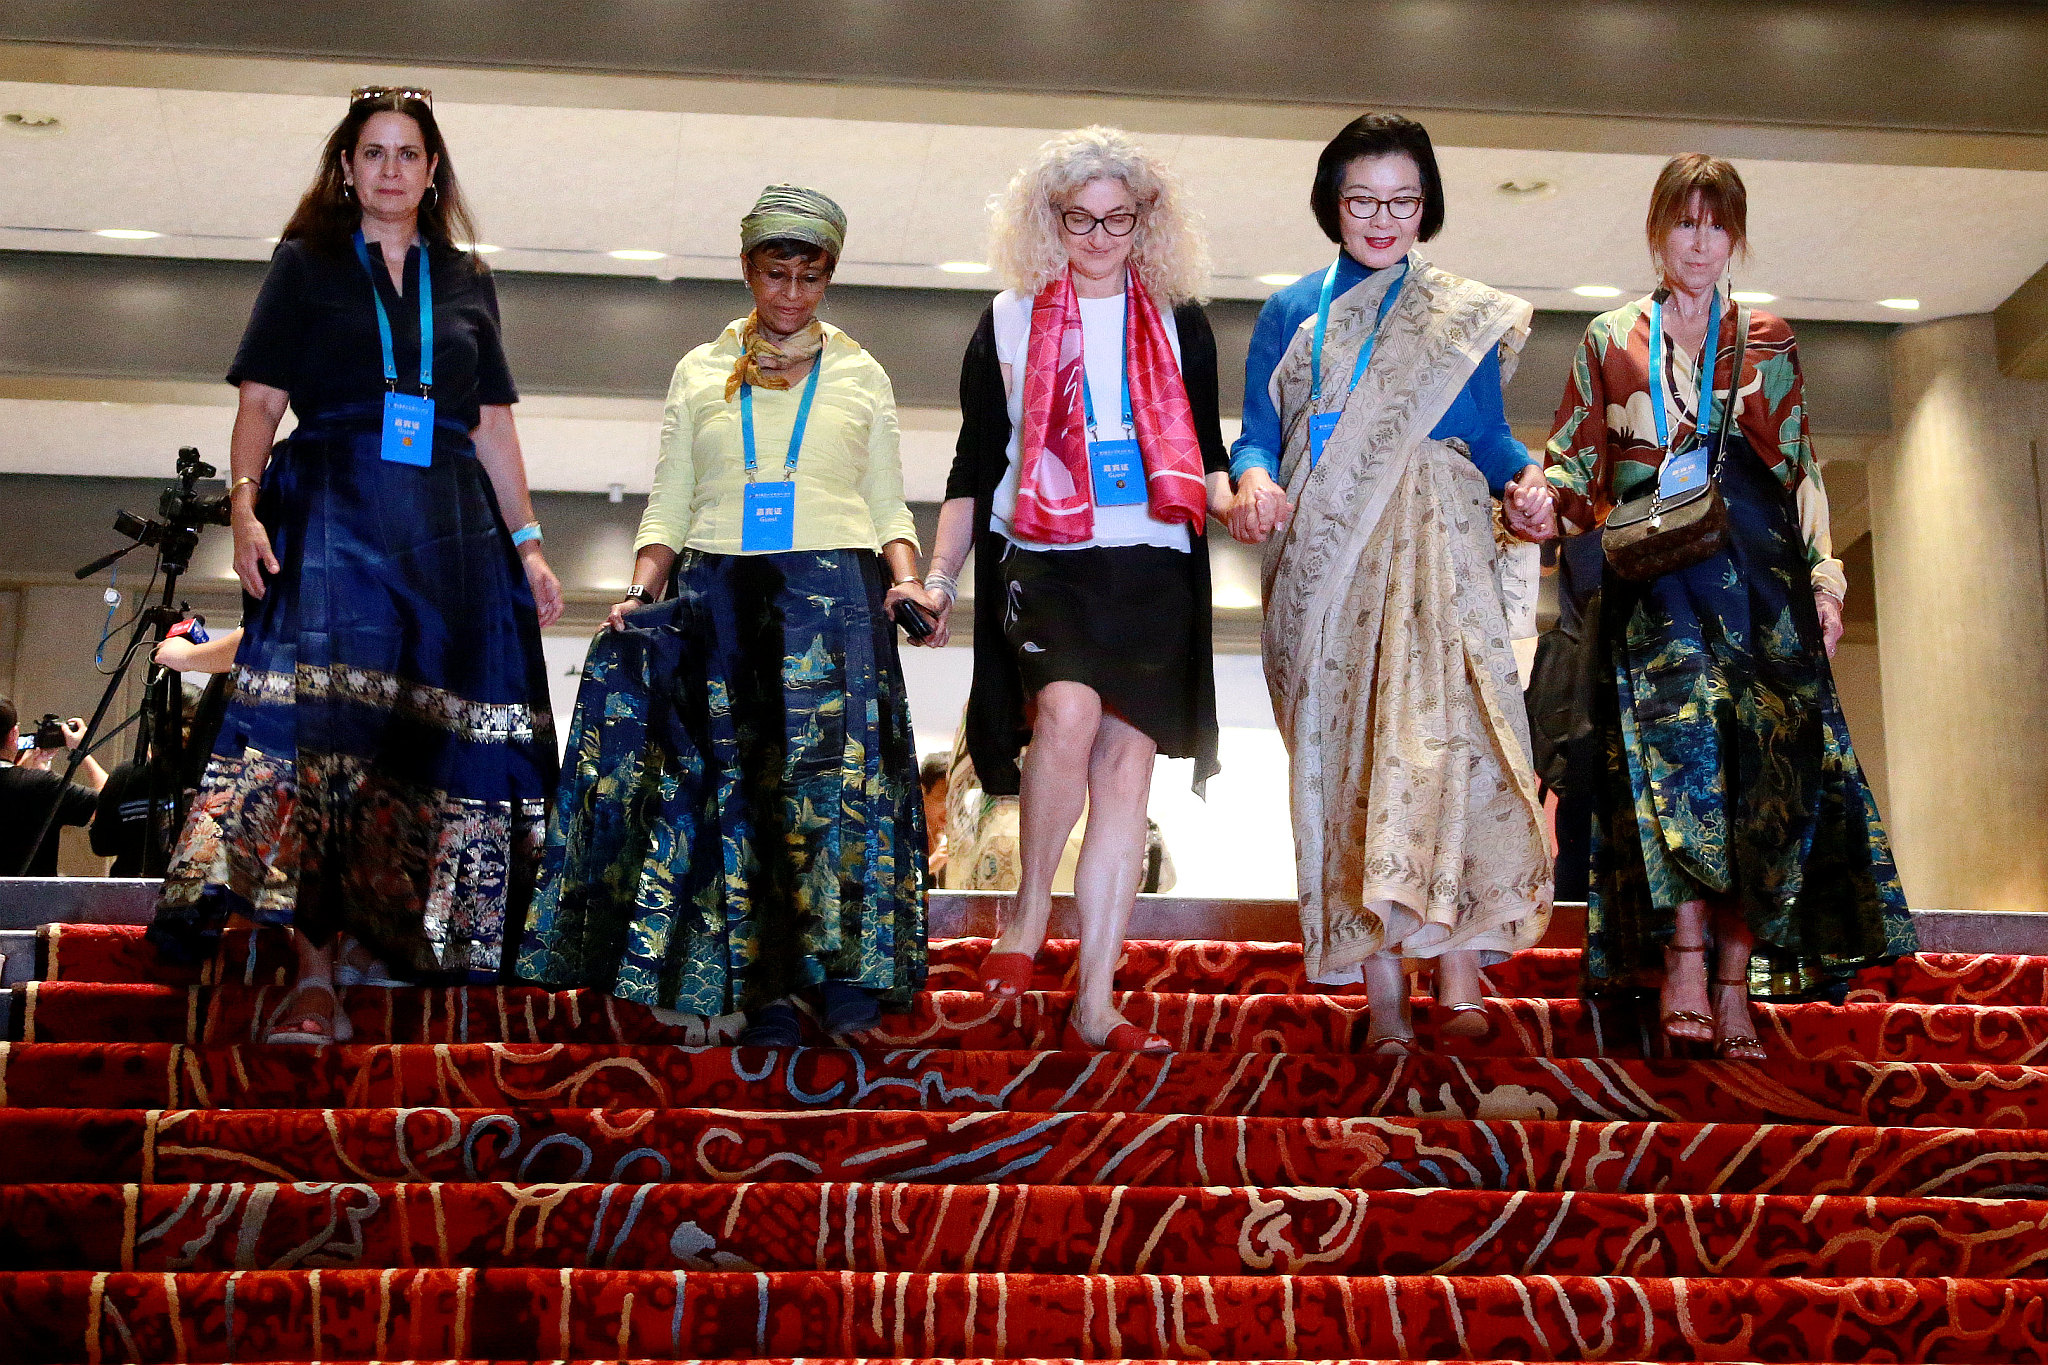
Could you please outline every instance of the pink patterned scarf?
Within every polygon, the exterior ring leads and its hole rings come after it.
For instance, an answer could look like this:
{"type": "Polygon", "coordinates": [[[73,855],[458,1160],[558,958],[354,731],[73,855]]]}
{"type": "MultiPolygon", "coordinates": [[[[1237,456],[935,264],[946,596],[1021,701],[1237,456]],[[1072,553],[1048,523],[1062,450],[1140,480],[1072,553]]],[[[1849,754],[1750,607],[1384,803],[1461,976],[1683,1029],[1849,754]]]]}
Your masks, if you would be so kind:
{"type": "MultiPolygon", "coordinates": [[[[1045,287],[1034,300],[1026,360],[1018,497],[1010,527],[1027,540],[1056,544],[1083,542],[1094,535],[1094,509],[1081,386],[1086,382],[1082,321],[1070,274],[1045,287]]],[[[1160,315],[1134,271],[1127,284],[1126,320],[1133,418],[1147,474],[1149,511],[1156,519],[1184,522],[1194,535],[1202,534],[1207,508],[1203,463],[1186,389],[1160,315]]]]}

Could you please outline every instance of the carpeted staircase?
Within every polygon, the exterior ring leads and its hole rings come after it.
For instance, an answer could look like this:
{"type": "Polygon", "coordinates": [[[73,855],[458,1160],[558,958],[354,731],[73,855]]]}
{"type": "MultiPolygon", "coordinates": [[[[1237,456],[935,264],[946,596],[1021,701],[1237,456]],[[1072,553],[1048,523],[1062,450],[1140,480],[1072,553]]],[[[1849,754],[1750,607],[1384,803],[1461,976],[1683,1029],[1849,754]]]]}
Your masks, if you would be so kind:
{"type": "Polygon", "coordinates": [[[1925,955],[1864,977],[1846,1003],[1763,1009],[1767,1065],[1670,1058],[1634,1010],[1579,1001],[1575,953],[1538,950],[1490,972],[1490,1034],[1405,1060],[1362,1055],[1363,999],[1306,992],[1291,944],[1133,943],[1121,973],[1127,1014],[1184,1049],[1166,1060],[1059,1051],[1073,946],[1049,948],[1033,994],[1000,1004],[970,990],[985,940],[936,943],[930,994],[853,1050],[688,1048],[649,1012],[598,996],[517,988],[350,992],[357,1043],[321,1051],[255,1045],[285,975],[272,946],[230,940],[225,980],[168,972],[130,927],[46,926],[36,983],[18,993],[0,1077],[0,1359],[8,1362],[908,1358],[2000,1361],[2048,1359],[2048,958],[1925,955]]]}

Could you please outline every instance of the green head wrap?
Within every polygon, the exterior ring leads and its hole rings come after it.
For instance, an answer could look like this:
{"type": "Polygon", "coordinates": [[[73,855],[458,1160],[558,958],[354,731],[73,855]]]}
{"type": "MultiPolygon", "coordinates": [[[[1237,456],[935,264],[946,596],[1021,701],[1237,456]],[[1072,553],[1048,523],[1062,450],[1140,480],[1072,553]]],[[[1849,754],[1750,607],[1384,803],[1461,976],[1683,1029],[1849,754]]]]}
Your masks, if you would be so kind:
{"type": "Polygon", "coordinates": [[[770,239],[792,239],[824,248],[836,262],[842,251],[847,222],[845,214],[836,202],[816,190],[790,185],[771,185],[764,189],[751,211],[741,221],[742,252],[748,251],[770,239]]]}

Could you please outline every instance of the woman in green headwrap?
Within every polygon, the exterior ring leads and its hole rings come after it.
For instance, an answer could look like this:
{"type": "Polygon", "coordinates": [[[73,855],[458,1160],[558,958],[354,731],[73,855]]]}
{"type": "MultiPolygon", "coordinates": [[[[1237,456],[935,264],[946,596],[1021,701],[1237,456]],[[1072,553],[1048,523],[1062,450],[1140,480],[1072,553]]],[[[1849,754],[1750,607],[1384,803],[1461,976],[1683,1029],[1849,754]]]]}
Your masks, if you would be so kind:
{"type": "Polygon", "coordinates": [[[794,1047],[803,1036],[799,1001],[812,1002],[827,1033],[850,1033],[873,1024],[884,1005],[904,1006],[926,978],[925,845],[918,767],[891,614],[901,602],[934,614],[941,607],[917,578],[918,539],[903,497],[895,405],[888,375],[853,339],[815,316],[842,249],[846,220],[836,203],[814,190],[771,185],[741,224],[742,266],[755,309],[678,363],[668,394],[657,475],[638,536],[632,581],[587,660],[561,791],[517,968],[523,978],[555,986],[604,989],[624,999],[704,1018],[747,1012],[746,1044],[794,1047]]]}

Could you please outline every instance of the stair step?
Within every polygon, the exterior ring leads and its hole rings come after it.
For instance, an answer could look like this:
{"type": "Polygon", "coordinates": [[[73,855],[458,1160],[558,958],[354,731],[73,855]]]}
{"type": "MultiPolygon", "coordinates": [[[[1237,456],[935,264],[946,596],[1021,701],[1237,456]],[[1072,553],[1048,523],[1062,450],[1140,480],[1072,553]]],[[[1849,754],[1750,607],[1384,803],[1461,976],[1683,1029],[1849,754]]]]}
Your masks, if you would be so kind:
{"type": "Polygon", "coordinates": [[[365,1264],[427,1268],[563,1268],[1132,1275],[1172,1270],[1175,1275],[1517,1275],[1540,1261],[1545,1275],[1628,1275],[1702,1279],[1874,1275],[1909,1267],[1916,1278],[2026,1279],[2048,1275],[2041,1243],[2048,1201],[1770,1195],[1632,1195],[1519,1191],[1364,1191],[1321,1188],[858,1183],[854,1184],[227,1183],[223,1184],[0,1186],[0,1222],[12,1235],[0,1249],[0,1271],[111,1270],[203,1272],[365,1264]]]}
{"type": "MultiPolygon", "coordinates": [[[[358,1043],[649,1043],[690,1041],[691,1035],[643,1008],[595,991],[549,992],[534,986],[352,989],[345,996],[358,1043]]],[[[1760,1035],[1773,1059],[1942,1062],[2027,1065],[2048,1060],[2048,1007],[1899,1004],[1834,1006],[1822,1003],[1756,1006],[1760,1035]]],[[[24,986],[22,1038],[31,1042],[154,1041],[198,1044],[257,1043],[288,987],[118,985],[59,981],[24,986]]],[[[1118,998],[1127,1019],[1164,1035],[1183,1052],[1317,1054],[1365,1051],[1371,1024],[1362,997],[1132,993],[1118,998]]],[[[1440,1037],[1434,1005],[1420,1006],[1416,1029],[1432,1051],[1464,1057],[1641,1057],[1666,1055],[1670,1046],[1634,1001],[1493,999],[1487,1002],[1488,1034],[1468,1040],[1440,1037]]],[[[907,1013],[887,1016],[861,1039],[865,1047],[944,1048],[965,1051],[1037,1051],[1063,1046],[1071,994],[1035,991],[1005,1002],[967,991],[922,993],[907,1013]]]]}
{"type": "Polygon", "coordinates": [[[2048,1068],[1954,1064],[1774,1061],[1759,1063],[1578,1059],[1334,1056],[1192,1053],[1150,1057],[1084,1052],[999,1053],[948,1050],[740,1049],[570,1044],[536,1047],[460,1044],[304,1048],[19,1043],[0,1045],[0,1108],[373,1108],[427,1106],[722,1107],[781,1110],[820,1109],[1052,1112],[1093,1110],[1300,1117],[1391,1115],[1479,1118],[1652,1120],[2048,1129],[2048,1068]]]}
{"type": "Polygon", "coordinates": [[[0,1183],[123,1183],[275,1180],[725,1182],[776,1180],[1162,1185],[1304,1185],[1361,1190],[1456,1189],[2048,1199],[2048,1132],[2037,1130],[1404,1118],[1251,1118],[1090,1112],[973,1114],[845,1109],[789,1113],[702,1109],[419,1109],[153,1110],[0,1109],[0,1183]]]}
{"type": "Polygon", "coordinates": [[[1060,1358],[1217,1357],[1245,1360],[1502,1357],[1536,1362],[1587,1357],[1979,1361],[2038,1357],[2048,1280],[1862,1279],[1440,1276],[1404,1277],[1001,1274],[324,1268],[283,1273],[31,1272],[0,1276],[0,1357],[13,1362],[304,1360],[419,1358],[1013,1356],[1017,1346],[1060,1358]]]}

